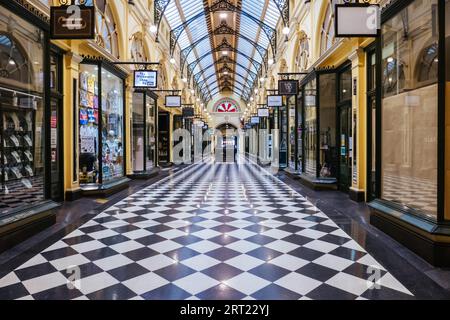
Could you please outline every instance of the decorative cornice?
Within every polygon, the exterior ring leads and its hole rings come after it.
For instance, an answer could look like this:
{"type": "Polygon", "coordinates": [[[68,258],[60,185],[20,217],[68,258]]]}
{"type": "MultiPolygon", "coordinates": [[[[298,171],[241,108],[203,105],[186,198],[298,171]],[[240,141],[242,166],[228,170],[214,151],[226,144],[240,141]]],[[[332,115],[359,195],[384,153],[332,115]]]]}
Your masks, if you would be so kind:
{"type": "Polygon", "coordinates": [[[26,10],[31,13],[39,19],[48,24],[50,23],[50,20],[48,16],[46,15],[40,10],[35,7],[27,1],[25,0],[10,0],[8,1],[13,1],[26,10]]]}

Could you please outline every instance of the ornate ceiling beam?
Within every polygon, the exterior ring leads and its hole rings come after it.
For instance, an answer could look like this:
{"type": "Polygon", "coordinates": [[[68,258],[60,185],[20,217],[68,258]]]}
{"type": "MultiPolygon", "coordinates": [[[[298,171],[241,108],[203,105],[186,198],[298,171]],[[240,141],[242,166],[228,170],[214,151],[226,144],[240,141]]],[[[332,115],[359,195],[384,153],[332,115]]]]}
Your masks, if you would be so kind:
{"type": "MultiPolygon", "coordinates": [[[[237,31],[227,25],[226,22],[222,22],[220,26],[219,26],[213,31],[212,35],[232,35],[242,39],[250,43],[257,51],[260,55],[263,60],[268,54],[268,50],[263,47],[247,37],[241,34],[237,31]]],[[[210,39],[210,35],[205,35],[205,36],[193,43],[189,46],[181,50],[181,70],[183,70],[188,57],[193,52],[194,48],[204,41],[210,39]]],[[[275,59],[275,55],[273,58],[275,59]]]]}
{"type": "Polygon", "coordinates": [[[155,0],[154,3],[154,23],[157,29],[156,30],[156,42],[158,42],[159,31],[160,25],[161,22],[165,11],[170,2],[170,0],[155,0]]]}
{"type": "MultiPolygon", "coordinates": [[[[224,51],[238,53],[252,63],[256,70],[260,69],[262,65],[258,62],[239,50],[230,46],[226,40],[224,40],[221,45],[215,48],[212,52],[217,52],[224,51]]],[[[208,52],[194,61],[188,65],[188,75],[192,75],[192,72],[195,68],[200,62],[211,54],[211,52],[208,52]],[[189,70],[191,71],[189,74],[189,70]]],[[[194,77],[195,83],[199,80],[194,77]]],[[[268,65],[265,65],[266,70],[268,69],[268,65]]],[[[201,73],[197,73],[196,75],[200,74],[201,73]]],[[[190,76],[188,76],[189,80],[190,76]]]]}
{"type": "Polygon", "coordinates": [[[172,56],[179,38],[185,29],[194,21],[210,13],[214,13],[220,11],[227,11],[239,13],[247,17],[251,20],[263,30],[267,37],[271,45],[273,54],[276,55],[276,39],[277,35],[276,30],[257,18],[234,5],[228,0],[219,0],[209,7],[205,7],[204,11],[197,14],[181,24],[170,31],[170,55],[172,56]]]}
{"type": "Polygon", "coordinates": [[[284,26],[289,26],[289,16],[290,12],[289,5],[289,0],[273,0],[277,7],[283,20],[284,26]]]}

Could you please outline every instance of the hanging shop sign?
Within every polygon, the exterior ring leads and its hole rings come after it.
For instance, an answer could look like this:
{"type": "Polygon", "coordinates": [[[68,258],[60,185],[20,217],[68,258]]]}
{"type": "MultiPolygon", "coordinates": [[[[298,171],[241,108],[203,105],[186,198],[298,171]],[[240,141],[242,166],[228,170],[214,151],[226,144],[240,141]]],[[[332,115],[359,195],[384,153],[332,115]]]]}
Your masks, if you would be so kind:
{"type": "Polygon", "coordinates": [[[251,124],[259,124],[260,122],[260,118],[256,116],[252,117],[251,118],[251,124]]]}
{"type": "Polygon", "coordinates": [[[182,110],[182,115],[185,119],[186,118],[194,117],[194,108],[192,107],[184,107],[182,110]]]}
{"type": "Polygon", "coordinates": [[[283,101],[282,96],[276,95],[270,95],[268,96],[267,97],[267,106],[270,107],[282,107],[283,103],[283,101]]]}
{"type": "Polygon", "coordinates": [[[95,39],[95,6],[75,5],[65,5],[63,6],[52,6],[50,9],[50,33],[51,39],[60,39],[64,40],[79,39],[95,39]]]}
{"type": "Polygon", "coordinates": [[[165,97],[165,106],[168,107],[172,108],[181,107],[181,96],[180,96],[169,95],[165,97]]]}
{"type": "Polygon", "coordinates": [[[267,108],[262,108],[258,109],[258,117],[269,117],[269,109],[267,108]]]}
{"type": "Polygon", "coordinates": [[[361,3],[350,3],[346,4],[335,4],[335,23],[336,37],[377,37],[381,28],[381,11],[379,5],[375,4],[361,3]]]}
{"type": "Polygon", "coordinates": [[[149,89],[153,89],[157,88],[157,71],[151,70],[135,70],[134,73],[134,88],[149,89]]]}
{"type": "Polygon", "coordinates": [[[297,80],[280,80],[278,83],[278,94],[282,96],[290,96],[297,95],[299,90],[299,84],[297,80]]]}

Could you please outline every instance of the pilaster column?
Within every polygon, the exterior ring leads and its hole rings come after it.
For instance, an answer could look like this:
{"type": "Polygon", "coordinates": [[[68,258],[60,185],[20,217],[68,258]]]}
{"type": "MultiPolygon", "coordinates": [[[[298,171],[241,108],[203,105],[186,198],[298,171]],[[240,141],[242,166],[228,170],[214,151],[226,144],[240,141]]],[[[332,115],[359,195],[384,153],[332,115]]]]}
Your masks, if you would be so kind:
{"type": "Polygon", "coordinates": [[[64,123],[64,132],[63,136],[64,142],[64,191],[74,192],[80,189],[78,176],[79,170],[78,138],[79,134],[78,118],[79,112],[78,98],[79,76],[79,65],[82,60],[82,57],[72,52],[70,52],[64,55],[64,105],[63,119],[64,123]]]}
{"type": "Polygon", "coordinates": [[[352,64],[352,135],[353,139],[352,178],[351,196],[353,195],[357,198],[351,197],[355,200],[364,200],[363,196],[366,191],[366,163],[367,159],[366,156],[367,152],[366,147],[366,124],[367,120],[366,109],[366,85],[365,53],[362,48],[358,48],[353,52],[348,57],[352,64]]]}
{"type": "Polygon", "coordinates": [[[132,80],[129,76],[125,81],[126,86],[125,95],[125,104],[126,102],[125,109],[124,119],[125,127],[125,135],[126,165],[125,171],[127,176],[133,174],[132,159],[132,121],[133,99],[133,89],[132,80]]]}

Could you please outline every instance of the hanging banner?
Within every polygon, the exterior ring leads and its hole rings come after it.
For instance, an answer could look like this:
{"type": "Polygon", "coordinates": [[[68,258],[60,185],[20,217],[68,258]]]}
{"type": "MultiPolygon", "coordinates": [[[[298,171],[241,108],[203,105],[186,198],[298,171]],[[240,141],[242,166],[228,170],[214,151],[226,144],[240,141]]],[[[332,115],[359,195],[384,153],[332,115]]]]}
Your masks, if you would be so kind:
{"type": "Polygon", "coordinates": [[[283,105],[283,101],[282,96],[276,95],[270,95],[268,96],[267,97],[267,106],[270,107],[280,107],[283,105]]]}
{"type": "Polygon", "coordinates": [[[75,5],[71,5],[69,6],[52,6],[50,9],[50,35],[51,39],[60,39],[64,40],[79,39],[95,39],[95,6],[75,5]]]}
{"type": "Polygon", "coordinates": [[[262,108],[258,109],[258,117],[269,117],[269,109],[265,108],[262,108]]]}
{"type": "Polygon", "coordinates": [[[165,101],[165,106],[168,107],[181,107],[182,103],[181,102],[181,96],[166,96],[165,101]]]}
{"type": "Polygon", "coordinates": [[[134,73],[134,88],[149,89],[153,89],[157,88],[157,71],[149,70],[135,70],[134,73]]]}
{"type": "Polygon", "coordinates": [[[278,83],[278,94],[284,96],[289,96],[298,95],[299,87],[298,83],[299,84],[297,80],[280,80],[278,83]]]}
{"type": "Polygon", "coordinates": [[[363,3],[351,3],[347,4],[335,4],[335,23],[336,37],[378,37],[381,26],[381,11],[379,5],[363,3]]]}
{"type": "Polygon", "coordinates": [[[184,107],[182,110],[182,115],[185,119],[186,118],[194,117],[194,108],[192,107],[184,107]]]}
{"type": "Polygon", "coordinates": [[[251,117],[251,124],[259,124],[260,122],[260,118],[256,116],[252,116],[254,117],[251,117]]]}

